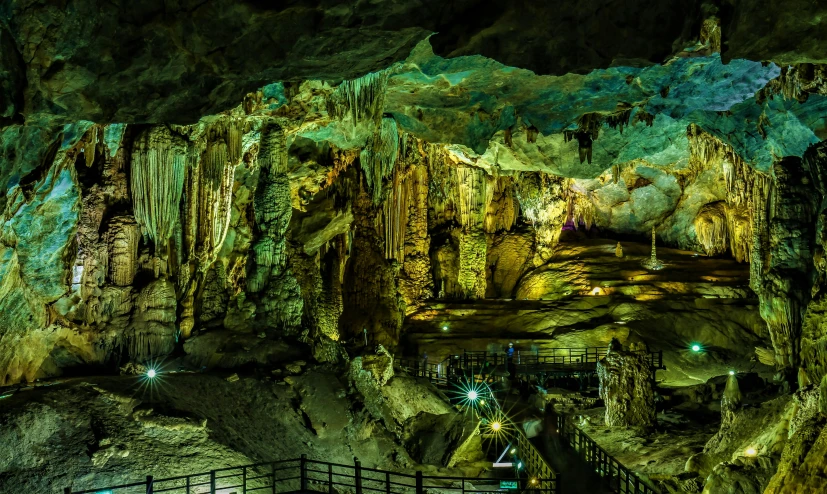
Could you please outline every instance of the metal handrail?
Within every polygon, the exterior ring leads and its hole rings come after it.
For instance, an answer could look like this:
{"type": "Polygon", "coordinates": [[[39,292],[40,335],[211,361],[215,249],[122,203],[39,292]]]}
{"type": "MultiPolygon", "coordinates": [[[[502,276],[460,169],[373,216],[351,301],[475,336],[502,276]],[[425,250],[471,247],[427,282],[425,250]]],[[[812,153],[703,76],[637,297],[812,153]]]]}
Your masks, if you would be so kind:
{"type": "Polygon", "coordinates": [[[612,490],[620,494],[660,494],[660,491],[643,481],[636,473],[624,466],[571,421],[566,415],[558,415],[558,430],[560,435],[580,456],[594,471],[604,479],[612,490]]]}
{"type": "Polygon", "coordinates": [[[373,492],[388,494],[425,494],[426,488],[455,492],[459,494],[501,492],[500,481],[516,482],[521,491],[536,494],[556,494],[558,490],[558,477],[549,469],[549,477],[501,479],[426,476],[420,471],[408,474],[362,467],[357,459],[353,465],[348,465],[308,459],[305,454],[301,458],[218,469],[209,472],[159,479],[147,475],[146,481],[76,491],[69,487],[64,488],[64,494],[98,494],[102,492],[113,494],[156,494],[160,493],[181,494],[214,494],[239,489],[238,494],[257,493],[282,494],[290,492],[321,492],[333,494],[343,487],[358,494],[373,492]]]}

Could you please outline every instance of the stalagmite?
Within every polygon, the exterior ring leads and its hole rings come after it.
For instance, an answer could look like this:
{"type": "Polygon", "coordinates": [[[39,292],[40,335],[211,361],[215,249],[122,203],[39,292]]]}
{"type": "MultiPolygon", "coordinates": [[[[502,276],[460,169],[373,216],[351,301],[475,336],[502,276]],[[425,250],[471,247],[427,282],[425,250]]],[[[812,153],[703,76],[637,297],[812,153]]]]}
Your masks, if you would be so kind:
{"type": "Polygon", "coordinates": [[[655,424],[655,409],[654,394],[652,388],[652,368],[645,352],[633,352],[624,350],[618,340],[612,339],[606,356],[597,363],[597,372],[600,383],[599,390],[600,397],[604,400],[606,406],[605,421],[607,426],[649,426],[655,424]]]}
{"type": "Polygon", "coordinates": [[[620,242],[617,242],[616,248],[615,250],[615,254],[617,258],[622,258],[623,256],[623,251],[622,246],[620,242]]]}
{"type": "Polygon", "coordinates": [[[123,342],[128,354],[133,361],[142,362],[150,358],[166,355],[173,351],[177,338],[176,329],[177,306],[175,288],[172,282],[165,280],[155,280],[141,291],[136,300],[136,311],[132,323],[123,336],[123,342]]]}
{"type": "Polygon", "coordinates": [[[400,273],[399,289],[406,302],[406,309],[408,313],[415,311],[424,300],[430,299],[433,293],[433,277],[431,271],[431,259],[430,255],[431,239],[428,229],[428,203],[429,181],[428,168],[424,163],[413,166],[406,183],[409,190],[409,206],[404,241],[404,258],[400,273]]]}
{"type": "Polygon", "coordinates": [[[462,228],[459,239],[459,260],[458,283],[464,297],[475,299],[484,298],[486,286],[486,264],[487,238],[483,230],[484,222],[488,206],[487,202],[491,197],[488,193],[488,181],[484,171],[478,168],[459,165],[456,169],[457,179],[457,218],[462,228]]]}
{"type": "Polygon", "coordinates": [[[657,259],[656,252],[656,236],[655,229],[653,226],[651,233],[652,239],[651,248],[651,252],[650,257],[646,259],[641,263],[643,267],[649,270],[658,270],[663,269],[664,265],[661,261],[657,259]]]}
{"type": "Polygon", "coordinates": [[[258,160],[260,170],[259,181],[254,201],[255,219],[261,234],[257,241],[252,245],[251,269],[247,278],[247,288],[257,301],[258,308],[257,317],[273,327],[279,327],[288,332],[300,329],[303,306],[299,285],[287,266],[287,252],[288,246],[286,236],[292,214],[292,210],[289,178],[285,174],[287,167],[287,144],[283,129],[274,122],[268,122],[261,132],[261,143],[258,160]]]}
{"type": "Polygon", "coordinates": [[[131,172],[131,190],[135,211],[135,217],[144,232],[155,244],[156,252],[166,248],[166,243],[172,235],[179,215],[179,206],[182,194],[186,168],[187,151],[185,142],[180,137],[173,135],[167,126],[157,124],[137,137],[133,146],[131,172]]]}
{"type": "Polygon", "coordinates": [[[742,396],[739,388],[737,374],[731,373],[728,377],[721,401],[721,429],[729,427],[735,419],[736,411],[741,407],[742,396]]]}

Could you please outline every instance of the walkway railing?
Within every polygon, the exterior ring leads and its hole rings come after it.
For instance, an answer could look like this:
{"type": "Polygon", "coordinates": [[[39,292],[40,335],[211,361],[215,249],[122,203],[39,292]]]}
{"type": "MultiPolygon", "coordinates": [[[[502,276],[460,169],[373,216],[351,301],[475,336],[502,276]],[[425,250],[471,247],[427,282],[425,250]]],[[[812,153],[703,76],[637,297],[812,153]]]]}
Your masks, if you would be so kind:
{"type": "MultiPolygon", "coordinates": [[[[559,348],[530,353],[516,352],[510,360],[505,353],[490,353],[482,351],[464,351],[459,355],[453,355],[438,363],[430,363],[426,360],[406,359],[397,359],[397,365],[410,375],[427,378],[437,385],[446,386],[475,374],[489,375],[497,366],[505,366],[518,375],[552,375],[561,373],[586,374],[595,374],[597,362],[605,356],[606,349],[601,347],[588,347],[584,348],[559,348]]],[[[657,370],[663,369],[663,351],[644,352],[651,366],[653,380],[657,370]]]]}
{"type": "Polygon", "coordinates": [[[609,454],[592,439],[580,429],[565,415],[559,415],[558,420],[558,430],[563,440],[577,452],[581,459],[587,463],[594,471],[604,479],[612,490],[620,494],[661,494],[658,490],[647,484],[635,473],[630,470],[609,454]]]}
{"type": "MultiPolygon", "coordinates": [[[[603,347],[584,347],[582,348],[555,348],[532,352],[515,352],[511,359],[504,353],[492,353],[481,351],[465,351],[459,357],[460,364],[464,367],[479,367],[487,363],[493,365],[512,363],[517,366],[545,365],[550,366],[573,366],[584,365],[590,367],[594,367],[598,361],[605,357],[607,349],[603,347]]],[[[646,353],[648,361],[656,369],[663,369],[662,351],[652,352],[642,352],[638,353],[646,353]]]]}
{"type": "Polygon", "coordinates": [[[236,494],[257,493],[280,494],[296,492],[321,492],[331,494],[346,491],[358,494],[423,494],[428,490],[437,490],[451,494],[480,493],[502,493],[504,489],[515,489],[532,494],[554,494],[558,493],[557,478],[525,478],[499,479],[427,476],[418,471],[414,475],[362,467],[358,460],[352,465],[310,460],[303,454],[300,459],[288,460],[220,469],[204,473],[160,479],[149,476],[142,482],[83,490],[64,489],[64,494],[154,494],[158,493],[181,494],[236,494]]]}

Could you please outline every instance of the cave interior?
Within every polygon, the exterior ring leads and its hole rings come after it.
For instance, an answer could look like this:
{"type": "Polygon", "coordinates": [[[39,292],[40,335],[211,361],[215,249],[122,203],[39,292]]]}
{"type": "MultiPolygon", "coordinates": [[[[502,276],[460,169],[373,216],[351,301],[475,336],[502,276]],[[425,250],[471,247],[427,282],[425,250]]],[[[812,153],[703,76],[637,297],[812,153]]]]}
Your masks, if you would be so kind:
{"type": "Polygon", "coordinates": [[[578,2],[364,1],[149,0],[138,2],[4,0],[0,5],[0,493],[332,493],[734,494],[827,493],[827,105],[827,3],[807,0],[582,0],[578,2]]]}

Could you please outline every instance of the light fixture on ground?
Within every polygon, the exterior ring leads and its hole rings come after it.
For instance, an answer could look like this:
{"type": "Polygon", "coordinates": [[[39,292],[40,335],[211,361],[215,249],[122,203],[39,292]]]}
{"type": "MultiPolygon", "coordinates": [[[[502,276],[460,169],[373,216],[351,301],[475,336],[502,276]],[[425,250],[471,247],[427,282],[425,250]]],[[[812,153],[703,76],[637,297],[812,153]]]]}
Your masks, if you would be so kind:
{"type": "Polygon", "coordinates": [[[472,390],[467,393],[468,400],[475,401],[478,397],[478,393],[474,390],[472,390]]]}
{"type": "Polygon", "coordinates": [[[748,447],[745,452],[746,456],[751,457],[757,456],[756,455],[757,453],[755,448],[751,447],[748,447]]]}
{"type": "Polygon", "coordinates": [[[734,370],[730,370],[729,373],[729,375],[733,376],[734,374],[735,376],[735,372],[734,370]]]}
{"type": "Polygon", "coordinates": [[[150,369],[146,372],[146,376],[151,379],[155,378],[157,375],[157,373],[155,369],[150,369]]]}
{"type": "Polygon", "coordinates": [[[448,329],[449,329],[447,325],[443,325],[441,329],[443,330],[441,331],[448,331],[448,329]]]}
{"type": "Polygon", "coordinates": [[[500,422],[498,421],[496,421],[491,423],[490,427],[492,431],[497,432],[501,430],[502,426],[500,422]]]}
{"type": "Polygon", "coordinates": [[[691,350],[696,353],[701,351],[701,346],[698,344],[692,344],[691,346],[691,350]]]}

